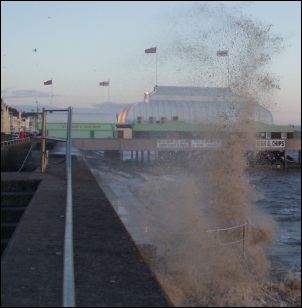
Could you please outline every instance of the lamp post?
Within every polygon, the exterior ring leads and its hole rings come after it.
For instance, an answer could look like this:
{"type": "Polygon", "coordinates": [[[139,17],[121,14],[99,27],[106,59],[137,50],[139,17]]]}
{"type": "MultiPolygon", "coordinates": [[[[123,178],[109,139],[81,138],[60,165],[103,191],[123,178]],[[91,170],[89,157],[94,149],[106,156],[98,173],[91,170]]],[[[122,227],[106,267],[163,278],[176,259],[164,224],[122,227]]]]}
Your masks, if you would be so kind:
{"type": "Polygon", "coordinates": [[[36,133],[38,130],[38,112],[39,110],[38,105],[38,101],[36,101],[37,106],[36,119],[36,133]]]}

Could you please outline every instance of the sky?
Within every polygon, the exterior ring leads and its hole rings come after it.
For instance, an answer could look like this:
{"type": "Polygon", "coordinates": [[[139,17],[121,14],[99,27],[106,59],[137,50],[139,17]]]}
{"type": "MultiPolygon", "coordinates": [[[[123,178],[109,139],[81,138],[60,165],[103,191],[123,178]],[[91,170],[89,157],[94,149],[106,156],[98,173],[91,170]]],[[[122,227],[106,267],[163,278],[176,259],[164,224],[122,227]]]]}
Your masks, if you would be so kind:
{"type": "MultiPolygon", "coordinates": [[[[267,64],[248,72],[261,77],[272,74],[272,80],[277,81],[279,86],[264,99],[264,104],[272,112],[276,124],[288,124],[301,125],[301,1],[214,1],[210,2],[194,1],[1,1],[1,96],[7,105],[26,111],[47,108],[60,108],[73,107],[78,121],[85,112],[99,115],[99,122],[114,121],[117,112],[126,104],[142,101],[145,91],[152,91],[156,83],[161,86],[207,86],[224,87],[228,86],[228,78],[233,82],[238,82],[243,74],[238,71],[255,57],[248,55],[248,51],[258,52],[253,40],[247,41],[246,37],[257,37],[249,29],[269,34],[268,45],[259,45],[270,58],[267,64]],[[229,49],[228,64],[224,57],[217,57],[216,51],[229,49]],[[157,54],[145,54],[145,48],[157,47],[157,54]],[[252,20],[252,24],[247,29],[240,20],[252,20]],[[109,87],[99,86],[99,82],[109,81],[109,87]],[[52,85],[44,85],[44,81],[52,79],[52,85]]],[[[259,92],[257,87],[248,89],[258,97],[259,92]]]]}

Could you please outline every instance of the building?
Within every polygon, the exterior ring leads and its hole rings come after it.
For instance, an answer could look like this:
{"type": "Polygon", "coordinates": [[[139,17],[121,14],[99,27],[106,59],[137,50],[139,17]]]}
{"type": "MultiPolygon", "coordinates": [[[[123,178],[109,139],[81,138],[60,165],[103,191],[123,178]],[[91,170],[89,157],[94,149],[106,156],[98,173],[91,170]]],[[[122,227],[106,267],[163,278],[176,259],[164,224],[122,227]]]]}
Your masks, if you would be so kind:
{"type": "MultiPolygon", "coordinates": [[[[255,137],[255,143],[245,144],[257,161],[263,162],[262,155],[270,163],[280,162],[286,164],[287,150],[298,150],[300,159],[301,140],[297,135],[294,125],[275,125],[270,111],[256,102],[239,96],[229,88],[195,87],[155,86],[154,91],[150,93],[146,92],[144,101],[128,105],[118,114],[117,137],[125,139],[132,138],[138,140],[153,139],[157,140],[157,148],[164,149],[190,149],[190,151],[203,149],[209,147],[217,147],[222,140],[228,140],[228,136],[232,135],[236,138],[255,137]],[[216,141],[208,142],[209,137],[216,141]]],[[[252,142],[251,138],[245,138],[252,142]]]]}
{"type": "Polygon", "coordinates": [[[10,121],[9,108],[5,103],[1,97],[1,134],[9,134],[11,133],[10,128],[10,121]]]}
{"type": "MultiPolygon", "coordinates": [[[[131,128],[133,138],[198,138],[209,132],[218,131],[220,130],[241,132],[247,129],[247,120],[254,125],[253,130],[263,133],[262,129],[272,129],[275,133],[275,128],[271,128],[273,125],[273,118],[269,110],[258,104],[249,102],[232,92],[230,88],[204,87],[185,87],[163,86],[156,86],[153,92],[149,93],[145,93],[145,101],[132,104],[126,107],[118,114],[117,135],[121,138],[125,135],[130,135],[125,131],[131,128]]],[[[283,128],[282,132],[287,129],[292,132],[293,127],[283,128]]]]}
{"type": "Polygon", "coordinates": [[[10,107],[5,103],[3,99],[1,99],[1,135],[8,135],[21,132],[21,130],[25,132],[32,133],[38,132],[38,128],[39,124],[42,120],[41,113],[35,112],[29,112],[27,113],[18,111],[17,109],[10,107]]]}
{"type": "MultiPolygon", "coordinates": [[[[228,121],[228,124],[233,124],[241,120],[242,113],[247,111],[247,104],[245,100],[238,95],[232,92],[230,88],[204,87],[186,87],[164,86],[155,86],[154,91],[150,93],[146,92],[144,101],[132,104],[124,108],[118,115],[118,124],[148,123],[152,124],[178,120],[192,124],[221,124],[222,121],[228,121]]],[[[253,109],[250,110],[250,115],[245,116],[262,123],[269,124],[273,124],[273,118],[270,112],[265,108],[258,104],[253,104],[253,109]]]]}
{"type": "Polygon", "coordinates": [[[21,129],[22,124],[21,123],[21,112],[20,112],[14,108],[10,107],[5,103],[3,99],[1,99],[1,134],[10,134],[19,133],[21,129]]]}
{"type": "Polygon", "coordinates": [[[38,112],[28,112],[27,111],[26,116],[28,123],[27,121],[26,131],[30,133],[36,133],[39,131],[39,127],[42,125],[40,124],[42,121],[42,114],[38,112]]]}

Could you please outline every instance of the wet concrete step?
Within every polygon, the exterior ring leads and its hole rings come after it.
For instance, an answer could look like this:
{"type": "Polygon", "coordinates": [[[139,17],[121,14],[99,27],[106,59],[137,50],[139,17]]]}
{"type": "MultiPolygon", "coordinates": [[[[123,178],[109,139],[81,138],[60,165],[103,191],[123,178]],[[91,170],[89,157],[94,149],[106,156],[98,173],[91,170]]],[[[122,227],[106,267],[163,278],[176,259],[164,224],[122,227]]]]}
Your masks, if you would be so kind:
{"type": "Polygon", "coordinates": [[[35,192],[1,192],[1,207],[6,206],[24,206],[28,204],[33,196],[35,192]]]}
{"type": "Polygon", "coordinates": [[[1,181],[1,254],[3,253],[22,217],[27,207],[35,193],[41,180],[29,180],[7,180],[1,181]]]}
{"type": "Polygon", "coordinates": [[[1,209],[1,223],[4,222],[18,222],[21,218],[26,208],[26,206],[2,206],[1,209]]]}
{"type": "Polygon", "coordinates": [[[9,242],[9,239],[1,239],[1,256],[4,251],[9,242]]]}
{"type": "Polygon", "coordinates": [[[1,192],[1,196],[20,196],[27,195],[32,196],[34,193],[34,191],[28,191],[30,192],[22,191],[18,192],[14,191],[10,191],[8,192],[1,192]]]}
{"type": "Polygon", "coordinates": [[[14,231],[18,224],[18,222],[5,222],[1,223],[1,239],[9,239],[12,235],[14,231]]]}
{"type": "Polygon", "coordinates": [[[13,180],[8,180],[4,181],[1,181],[1,192],[35,192],[38,186],[41,181],[39,180],[17,180],[19,181],[13,180]]]}
{"type": "Polygon", "coordinates": [[[9,241],[9,239],[1,239],[1,245],[7,245],[9,241]]]}

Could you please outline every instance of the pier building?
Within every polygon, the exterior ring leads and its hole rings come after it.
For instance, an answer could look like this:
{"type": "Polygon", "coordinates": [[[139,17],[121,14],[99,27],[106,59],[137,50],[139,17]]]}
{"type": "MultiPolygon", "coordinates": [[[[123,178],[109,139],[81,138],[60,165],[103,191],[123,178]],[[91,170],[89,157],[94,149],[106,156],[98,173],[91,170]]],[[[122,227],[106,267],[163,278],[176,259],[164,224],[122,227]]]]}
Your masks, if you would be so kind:
{"type": "MultiPolygon", "coordinates": [[[[146,92],[144,100],[127,106],[121,110],[117,116],[117,123],[72,123],[72,136],[74,143],[82,149],[87,150],[117,151],[122,158],[123,151],[131,151],[138,156],[137,151],[153,151],[156,155],[164,151],[187,151],[190,158],[192,153],[215,147],[231,134],[238,137],[245,134],[254,137],[254,145],[249,149],[253,154],[256,160],[281,166],[292,165],[301,162],[301,136],[295,129],[294,125],[275,125],[271,111],[255,102],[247,101],[234,92],[229,88],[191,87],[177,87],[155,86],[153,93],[146,92]],[[298,151],[298,159],[294,159],[288,155],[288,151],[298,151]]],[[[66,137],[66,123],[47,123],[46,130],[47,136],[62,138],[66,137]]]]}

